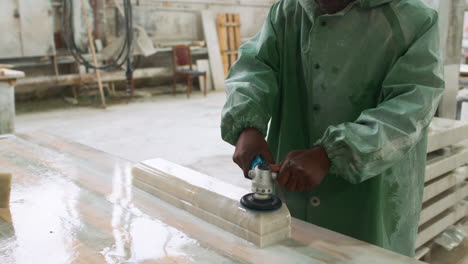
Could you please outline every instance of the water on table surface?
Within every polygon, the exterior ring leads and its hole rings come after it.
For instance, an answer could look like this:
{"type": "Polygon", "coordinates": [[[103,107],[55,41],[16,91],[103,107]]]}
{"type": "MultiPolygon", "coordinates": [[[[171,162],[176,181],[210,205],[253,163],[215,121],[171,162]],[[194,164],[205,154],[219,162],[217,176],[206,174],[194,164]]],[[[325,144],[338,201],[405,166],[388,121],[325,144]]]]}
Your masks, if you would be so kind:
{"type": "Polygon", "coordinates": [[[66,154],[43,148],[23,140],[16,139],[14,145],[10,139],[4,139],[0,143],[7,148],[0,148],[0,167],[13,173],[13,178],[10,208],[0,210],[0,263],[136,263],[154,261],[161,263],[195,263],[204,259],[210,261],[204,263],[235,263],[232,260],[207,248],[177,229],[140,211],[134,204],[132,198],[132,181],[130,171],[132,164],[125,162],[116,163],[111,170],[106,169],[106,164],[94,168],[88,167],[85,159],[75,159],[66,154]],[[111,171],[110,175],[104,173],[111,171]],[[109,184],[105,183],[106,177],[109,184]]]}
{"type": "Polygon", "coordinates": [[[0,137],[0,170],[13,173],[10,210],[0,210],[0,263],[84,263],[88,264],[101,263],[308,263],[316,264],[372,263],[379,258],[379,264],[417,263],[413,260],[295,219],[292,223],[293,238],[276,245],[262,249],[226,231],[199,219],[188,213],[168,204],[132,185],[132,163],[85,146],[42,133],[34,133],[15,137],[0,137]]]}

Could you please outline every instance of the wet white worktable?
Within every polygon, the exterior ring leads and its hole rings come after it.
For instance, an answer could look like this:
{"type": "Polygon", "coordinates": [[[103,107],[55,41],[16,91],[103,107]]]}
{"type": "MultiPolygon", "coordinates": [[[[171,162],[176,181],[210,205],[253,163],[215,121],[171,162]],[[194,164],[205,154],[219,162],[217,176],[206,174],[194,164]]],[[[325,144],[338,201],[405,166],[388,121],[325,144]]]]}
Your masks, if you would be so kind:
{"type": "Polygon", "coordinates": [[[133,163],[103,152],[41,132],[0,138],[0,171],[13,173],[10,210],[0,209],[0,263],[61,263],[233,263],[366,263],[373,264],[422,263],[414,260],[296,219],[292,219],[292,238],[277,245],[262,249],[215,226],[201,220],[133,186],[131,171],[133,163]]]}

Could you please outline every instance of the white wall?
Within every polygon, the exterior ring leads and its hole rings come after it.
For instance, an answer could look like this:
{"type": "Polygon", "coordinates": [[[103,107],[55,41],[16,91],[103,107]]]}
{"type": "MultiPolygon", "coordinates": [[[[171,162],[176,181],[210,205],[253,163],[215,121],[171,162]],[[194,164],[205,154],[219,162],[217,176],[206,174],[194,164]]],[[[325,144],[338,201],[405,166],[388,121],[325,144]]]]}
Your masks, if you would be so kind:
{"type": "MultiPolygon", "coordinates": [[[[139,0],[140,4],[138,7],[133,0],[134,23],[143,26],[151,38],[157,43],[171,42],[192,40],[204,40],[200,11],[206,9],[213,10],[214,13],[239,13],[241,21],[241,37],[246,38],[254,36],[260,29],[270,7],[277,0],[181,0],[171,1],[149,0],[139,0]]],[[[114,7],[109,7],[107,11],[108,17],[113,17],[114,13],[114,7]]]]}
{"type": "Polygon", "coordinates": [[[461,47],[463,35],[463,24],[465,5],[465,0],[423,0],[429,5],[437,9],[439,13],[439,25],[441,41],[441,46],[443,50],[445,69],[445,77],[446,87],[443,99],[439,108],[439,116],[447,118],[454,119],[456,111],[456,99],[459,88],[459,66],[461,58],[461,47]]]}

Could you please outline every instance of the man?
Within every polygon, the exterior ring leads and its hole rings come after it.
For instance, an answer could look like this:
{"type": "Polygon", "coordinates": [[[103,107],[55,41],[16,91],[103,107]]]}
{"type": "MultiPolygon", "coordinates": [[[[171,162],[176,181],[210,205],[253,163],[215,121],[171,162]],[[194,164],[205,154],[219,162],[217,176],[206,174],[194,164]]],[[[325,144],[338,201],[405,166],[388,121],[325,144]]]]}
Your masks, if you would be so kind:
{"type": "Polygon", "coordinates": [[[442,67],[439,52],[438,21],[436,12],[417,0],[282,0],[272,6],[261,32],[241,47],[239,59],[232,68],[226,82],[228,97],[222,113],[222,135],[224,140],[236,146],[234,160],[243,170],[246,176],[251,161],[255,155],[261,155],[271,163],[282,161],[278,181],[292,216],[312,223],[409,256],[413,256],[423,192],[427,136],[427,128],[434,114],[443,91],[442,67]],[[268,143],[264,140],[269,122],[268,143]]]}

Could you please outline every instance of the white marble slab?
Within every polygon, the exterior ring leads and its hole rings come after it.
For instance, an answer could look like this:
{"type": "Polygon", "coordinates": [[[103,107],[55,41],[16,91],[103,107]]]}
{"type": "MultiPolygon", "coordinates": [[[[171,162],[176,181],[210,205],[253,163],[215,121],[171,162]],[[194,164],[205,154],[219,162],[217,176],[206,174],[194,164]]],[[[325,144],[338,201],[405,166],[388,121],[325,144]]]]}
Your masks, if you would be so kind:
{"type": "Polygon", "coordinates": [[[429,128],[428,144],[427,148],[427,152],[431,152],[460,142],[461,141],[468,139],[468,123],[461,121],[454,120],[441,118],[434,118],[429,128]]]}
{"type": "Polygon", "coordinates": [[[443,192],[451,188],[464,182],[468,175],[468,171],[467,167],[461,167],[456,170],[452,172],[446,174],[432,181],[428,182],[424,188],[423,203],[443,192]]]}
{"type": "Polygon", "coordinates": [[[244,239],[168,203],[151,194],[132,185],[132,173],[133,163],[95,149],[42,132],[35,132],[11,137],[0,140],[0,167],[2,171],[12,172],[13,177],[10,210],[0,209],[0,259],[7,259],[7,263],[35,263],[39,259],[44,263],[62,263],[71,261],[76,264],[125,263],[199,263],[208,264],[231,263],[257,263],[280,264],[287,263],[336,264],[405,264],[421,262],[291,217],[291,238],[270,247],[260,248],[244,239]]]}
{"type": "Polygon", "coordinates": [[[0,81],[16,79],[25,77],[25,76],[24,72],[8,69],[4,68],[0,68],[0,81]]]}
{"type": "Polygon", "coordinates": [[[464,144],[459,144],[453,146],[440,154],[436,152],[429,153],[426,167],[425,182],[432,180],[442,175],[458,168],[467,164],[468,164],[468,147],[464,144]]]}
{"type": "Polygon", "coordinates": [[[197,172],[162,159],[154,159],[141,162],[132,169],[134,185],[178,207],[183,209],[208,222],[224,229],[261,247],[269,246],[290,237],[291,229],[291,217],[287,208],[284,204],[280,209],[272,212],[260,212],[248,210],[242,207],[239,202],[240,198],[250,191],[221,181],[215,178],[197,172]]]}
{"type": "Polygon", "coordinates": [[[421,227],[417,237],[416,244],[416,248],[417,248],[423,245],[445,230],[449,226],[455,223],[467,215],[468,209],[468,202],[462,202],[461,203],[450,209],[446,212],[433,219],[432,219],[421,227]]]}
{"type": "Polygon", "coordinates": [[[420,216],[420,220],[419,224],[422,225],[443,212],[449,208],[454,206],[461,201],[467,196],[468,192],[468,184],[460,184],[460,185],[448,190],[440,195],[424,204],[420,216]]]}

